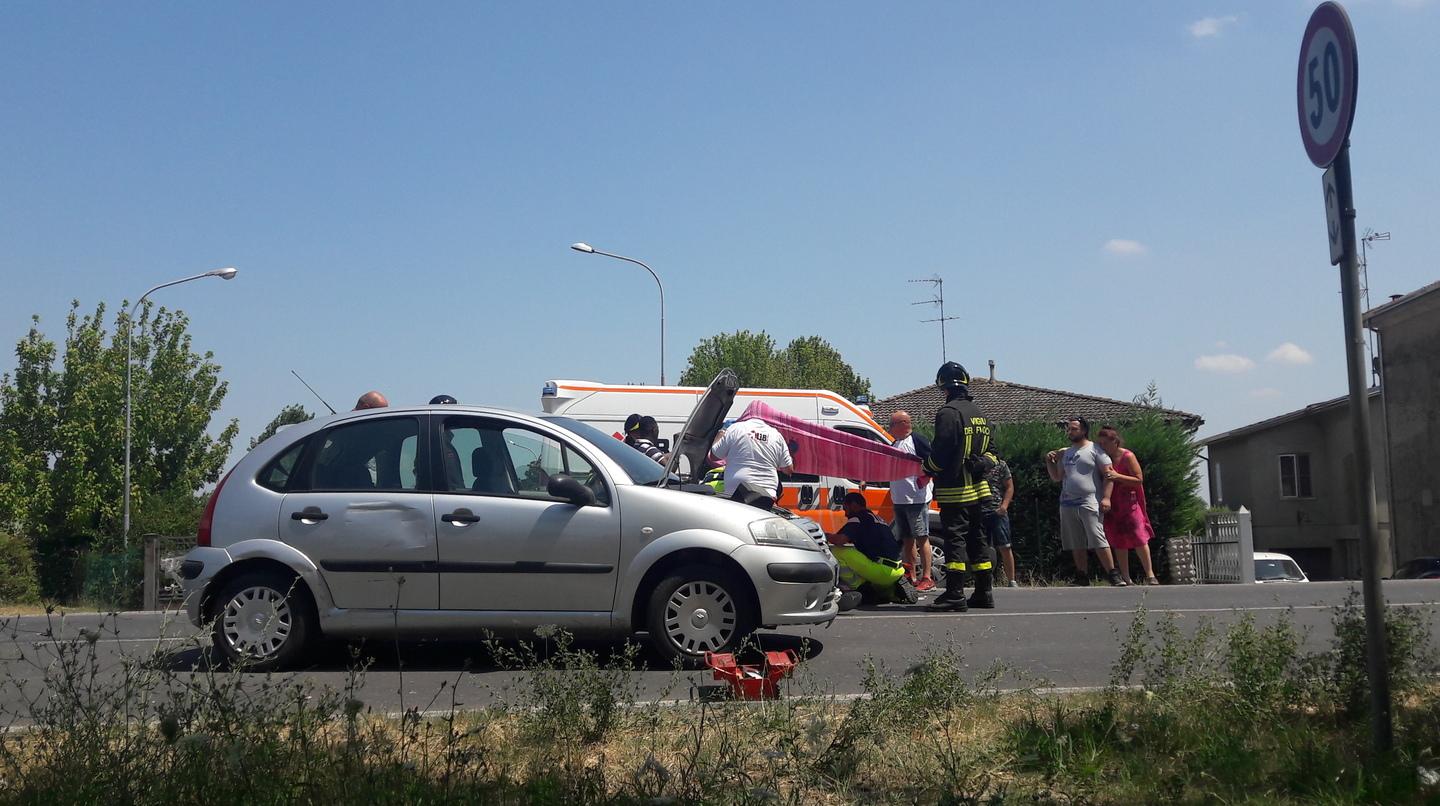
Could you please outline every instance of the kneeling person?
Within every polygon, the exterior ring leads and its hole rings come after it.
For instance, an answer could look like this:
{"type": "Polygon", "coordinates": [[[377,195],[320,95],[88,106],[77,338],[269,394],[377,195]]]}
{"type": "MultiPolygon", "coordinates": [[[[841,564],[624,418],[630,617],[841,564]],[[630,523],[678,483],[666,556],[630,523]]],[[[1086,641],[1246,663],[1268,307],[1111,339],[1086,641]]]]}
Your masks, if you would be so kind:
{"type": "Polygon", "coordinates": [[[912,604],[918,601],[917,593],[906,577],[900,561],[900,546],[888,525],[869,510],[865,497],[860,492],[849,492],[843,498],[843,508],[848,520],[838,532],[828,535],[836,559],[842,567],[841,585],[868,595],[868,599],[883,603],[901,603],[912,604]]]}

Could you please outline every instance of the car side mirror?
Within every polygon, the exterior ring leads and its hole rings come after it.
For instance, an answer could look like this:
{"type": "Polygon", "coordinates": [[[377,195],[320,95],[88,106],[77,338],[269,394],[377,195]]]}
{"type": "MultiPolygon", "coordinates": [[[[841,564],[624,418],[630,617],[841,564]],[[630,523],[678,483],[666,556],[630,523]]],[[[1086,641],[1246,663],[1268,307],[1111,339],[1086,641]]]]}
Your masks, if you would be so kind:
{"type": "Polygon", "coordinates": [[[836,485],[831,488],[829,505],[831,509],[838,510],[843,508],[843,499],[846,493],[844,486],[840,485],[836,485]]]}
{"type": "Polygon", "coordinates": [[[550,496],[564,500],[577,507],[596,504],[596,497],[594,491],[573,477],[562,474],[551,475],[547,487],[547,492],[550,496]]]}

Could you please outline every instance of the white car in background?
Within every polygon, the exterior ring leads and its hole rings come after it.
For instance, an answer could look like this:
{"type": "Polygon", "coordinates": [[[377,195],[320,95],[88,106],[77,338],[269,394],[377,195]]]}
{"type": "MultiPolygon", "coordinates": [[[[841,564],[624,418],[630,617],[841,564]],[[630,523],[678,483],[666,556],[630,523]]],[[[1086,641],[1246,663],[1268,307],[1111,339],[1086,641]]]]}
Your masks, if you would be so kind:
{"type": "Polygon", "coordinates": [[[1283,553],[1257,552],[1254,555],[1255,573],[1255,583],[1310,582],[1306,575],[1293,558],[1283,553]]]}

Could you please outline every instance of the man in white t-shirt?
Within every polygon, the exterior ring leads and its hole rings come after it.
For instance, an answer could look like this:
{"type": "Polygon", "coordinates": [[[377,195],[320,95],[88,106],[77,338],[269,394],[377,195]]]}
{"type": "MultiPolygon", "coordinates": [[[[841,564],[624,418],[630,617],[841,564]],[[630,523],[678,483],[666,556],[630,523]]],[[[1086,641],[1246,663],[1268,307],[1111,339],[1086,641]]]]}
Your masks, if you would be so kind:
{"type": "Polygon", "coordinates": [[[787,443],[778,430],[758,418],[750,418],[735,423],[721,432],[711,450],[712,459],[725,462],[725,491],[733,498],[766,509],[772,507],[780,485],[779,473],[790,474],[794,461],[787,443]]]}
{"type": "MultiPolygon", "coordinates": [[[[928,477],[921,475],[891,481],[890,492],[894,510],[893,532],[902,545],[902,561],[913,577],[918,552],[921,572],[914,580],[916,590],[921,592],[933,589],[935,584],[932,578],[932,558],[928,535],[929,505],[933,495],[933,485],[928,477]]],[[[895,440],[893,447],[923,460],[929,456],[930,444],[922,435],[913,433],[911,416],[905,411],[896,411],[890,416],[889,429],[895,440]]]]}

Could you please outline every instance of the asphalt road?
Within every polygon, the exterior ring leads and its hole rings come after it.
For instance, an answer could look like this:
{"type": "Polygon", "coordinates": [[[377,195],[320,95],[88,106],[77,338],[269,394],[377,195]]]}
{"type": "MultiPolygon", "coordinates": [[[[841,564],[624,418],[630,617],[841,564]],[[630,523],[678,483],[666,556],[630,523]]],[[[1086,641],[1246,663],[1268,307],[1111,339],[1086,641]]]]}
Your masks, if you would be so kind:
{"type": "MultiPolygon", "coordinates": [[[[964,655],[966,667],[978,676],[998,661],[1010,668],[1009,684],[1078,687],[1104,686],[1121,647],[1119,639],[1142,602],[1154,620],[1172,612],[1183,628],[1192,629],[1206,619],[1225,626],[1251,613],[1262,625],[1289,614],[1314,649],[1324,648],[1330,640],[1332,608],[1344,601],[1353,583],[1314,583],[1113,589],[1108,587],[997,590],[997,610],[954,614],[929,614],[920,606],[886,606],[842,614],[831,626],[760,633],[765,649],[793,648],[807,652],[803,680],[796,685],[807,693],[859,694],[865,665],[872,660],[892,672],[904,671],[930,647],[953,646],[964,655]]],[[[99,629],[97,657],[101,674],[114,674],[126,658],[155,663],[183,674],[206,663],[209,642],[176,613],[122,613],[0,619],[0,711],[11,721],[26,721],[27,701],[45,690],[45,668],[57,657],[56,643],[99,629]]],[[[453,697],[463,708],[510,696],[518,675],[495,666],[483,644],[430,642],[397,646],[382,640],[360,646],[360,655],[370,661],[358,696],[379,712],[450,707],[453,697]]],[[[638,699],[685,699],[691,685],[709,683],[706,673],[646,670],[643,660],[632,677],[638,699]]],[[[343,690],[355,665],[351,645],[327,644],[315,652],[310,669],[285,676],[343,690]]],[[[1422,608],[1430,616],[1432,636],[1440,640],[1440,581],[1386,581],[1385,594],[1390,604],[1422,608]]],[[[588,645],[614,659],[610,644],[588,645]]],[[[261,685],[265,675],[250,675],[246,685],[261,685]]]]}

